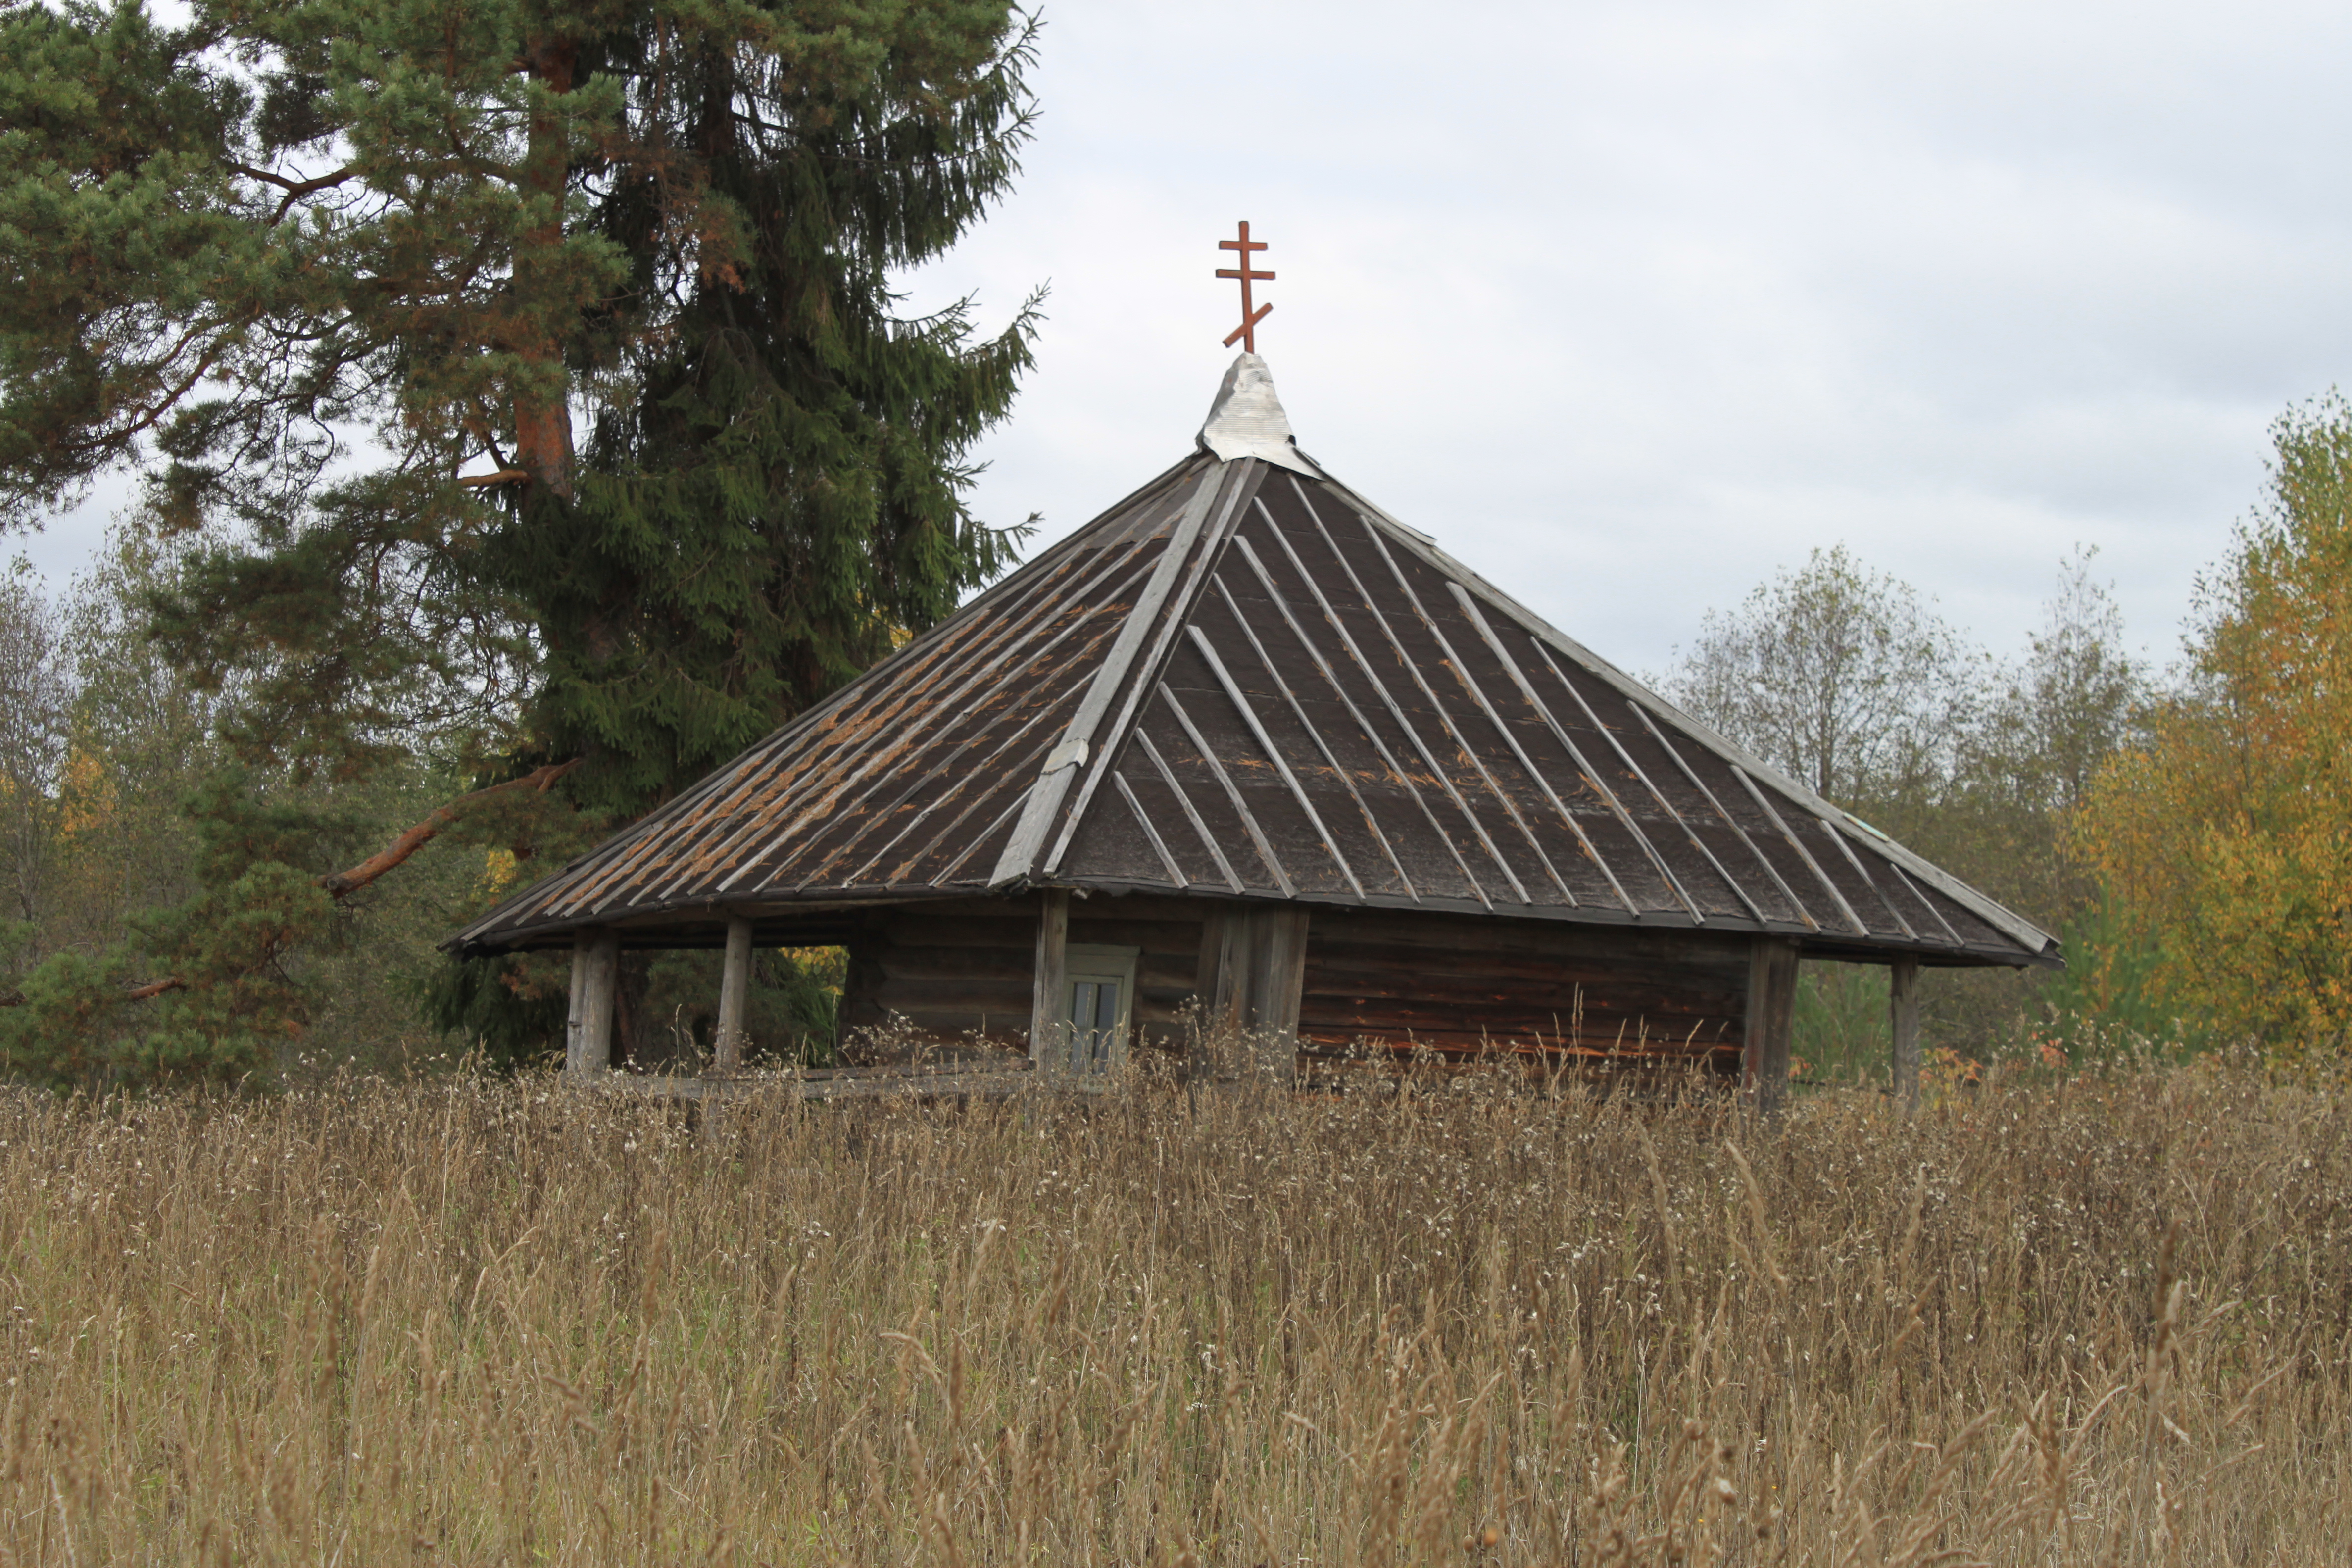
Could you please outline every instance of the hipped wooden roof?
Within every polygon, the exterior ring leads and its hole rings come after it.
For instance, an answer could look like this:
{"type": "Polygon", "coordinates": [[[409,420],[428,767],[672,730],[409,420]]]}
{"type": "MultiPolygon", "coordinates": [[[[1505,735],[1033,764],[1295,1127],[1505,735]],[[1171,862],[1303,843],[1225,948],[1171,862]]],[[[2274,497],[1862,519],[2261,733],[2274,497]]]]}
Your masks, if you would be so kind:
{"type": "MultiPolygon", "coordinates": [[[[643,936],[835,905],[1058,886],[1790,935],[1817,952],[1966,963],[2055,963],[2053,938],[1679,711],[1321,471],[1289,445],[1277,403],[1271,438],[1257,407],[1240,439],[1213,417],[1199,452],[1033,561],[941,625],[642,822],[497,909],[450,943],[477,952],[553,944],[582,926],[638,927],[643,936]]],[[[1263,364],[1245,355],[1235,372],[1264,384],[1263,364]]]]}

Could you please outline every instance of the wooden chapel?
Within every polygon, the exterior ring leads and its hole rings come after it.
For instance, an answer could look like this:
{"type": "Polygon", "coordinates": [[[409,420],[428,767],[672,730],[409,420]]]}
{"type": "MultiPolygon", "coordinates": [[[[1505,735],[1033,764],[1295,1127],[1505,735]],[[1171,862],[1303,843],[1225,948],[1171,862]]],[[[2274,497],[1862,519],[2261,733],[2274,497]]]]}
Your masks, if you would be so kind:
{"type": "Polygon", "coordinates": [[[585,1081],[609,1074],[618,954],[638,948],[724,947],[716,1065],[738,1066],[753,948],[840,944],[850,956],[842,1024],[1016,1068],[1097,1075],[1132,1055],[1181,1049],[1188,1003],[1213,1027],[1245,1033],[1276,1072],[1408,1052],[1701,1066],[1772,1100],[1785,1080],[1800,956],[1889,966],[1898,1082],[1916,1077],[1919,966],[2056,964],[2055,940],[1648,691],[1323,470],[1297,447],[1264,361],[1245,351],[1228,370],[1192,454],[698,785],[468,927],[448,944],[469,954],[569,948],[574,955],[567,1070],[585,1081]]]}

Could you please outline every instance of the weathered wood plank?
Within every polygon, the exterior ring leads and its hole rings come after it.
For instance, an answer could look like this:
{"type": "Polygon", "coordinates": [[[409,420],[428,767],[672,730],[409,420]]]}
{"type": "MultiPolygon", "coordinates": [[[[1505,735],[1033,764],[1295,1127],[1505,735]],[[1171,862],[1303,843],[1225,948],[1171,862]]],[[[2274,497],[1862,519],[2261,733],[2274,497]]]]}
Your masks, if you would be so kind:
{"type": "Polygon", "coordinates": [[[594,937],[593,931],[582,931],[573,939],[568,1001],[564,1058],[566,1075],[577,1076],[582,1070],[588,974],[594,937]]]}
{"type": "Polygon", "coordinates": [[[731,1072],[740,1068],[746,1035],[745,1026],[751,966],[752,928],[751,921],[737,916],[729,920],[722,967],[719,1014],[714,1034],[714,1068],[719,1072],[731,1072]]]}
{"type": "Polygon", "coordinates": [[[1234,904],[1218,909],[1203,925],[1199,987],[1203,1005],[1203,1021],[1214,1047],[1238,1043],[1247,1047],[1248,1059],[1231,1064],[1245,1077],[1287,1081],[1297,1046],[1310,911],[1298,906],[1234,904]]]}
{"type": "Polygon", "coordinates": [[[1890,969],[1890,1018],[1893,1088],[1907,1112],[1917,1110],[1920,1092],[1920,1053],[1919,963],[1915,957],[1896,960],[1890,969]]]}
{"type": "Polygon", "coordinates": [[[1742,1087],[1759,1113],[1772,1115],[1780,1111],[1787,1092],[1798,970],[1798,951],[1793,942],[1760,936],[1753,941],[1742,1058],[1742,1087]]]}
{"type": "Polygon", "coordinates": [[[583,983],[578,1060],[568,1064],[576,1078],[586,1079],[602,1076],[610,1067],[615,1013],[619,960],[619,933],[608,929],[598,931],[589,946],[583,983]]]}
{"type": "Polygon", "coordinates": [[[1029,1034],[1030,1059],[1041,1068],[1059,1068],[1067,1061],[1068,1034],[1065,998],[1068,988],[1066,952],[1070,898],[1065,889],[1048,889],[1040,895],[1040,913],[1037,921],[1034,989],[1029,1034]]]}

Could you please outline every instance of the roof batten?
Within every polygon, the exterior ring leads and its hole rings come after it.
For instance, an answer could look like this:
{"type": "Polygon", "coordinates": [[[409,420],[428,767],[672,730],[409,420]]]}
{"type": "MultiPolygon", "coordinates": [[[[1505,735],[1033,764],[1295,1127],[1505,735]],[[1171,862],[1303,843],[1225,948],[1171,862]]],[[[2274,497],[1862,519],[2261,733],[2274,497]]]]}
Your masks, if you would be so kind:
{"type": "MultiPolygon", "coordinates": [[[[868,731],[874,737],[887,732],[887,719],[920,700],[922,674],[961,653],[983,658],[978,676],[995,673],[1039,611],[1067,597],[1078,598],[1118,569],[1115,563],[1102,566],[1094,576],[1073,587],[1070,579],[1080,576],[1074,552],[1041,557],[1032,567],[1052,566],[1050,570],[1017,573],[980,599],[1003,598],[994,621],[972,618],[970,605],[928,638],[910,645],[849,684],[845,690],[714,776],[714,782],[731,775],[740,781],[738,798],[759,786],[757,766],[770,748],[790,736],[803,754],[824,732],[824,721],[860,691],[894,672],[907,680],[908,689],[868,731]],[[982,635],[968,647],[965,640],[977,626],[982,635]]],[[[717,841],[702,847],[706,831],[688,827],[667,851],[674,875],[646,887],[645,896],[657,898],[678,888],[712,857],[722,856],[773,818],[769,810],[755,807],[730,831],[718,812],[731,803],[712,801],[708,820],[720,831],[717,841]]],[[[765,799],[774,803],[787,796],[797,774],[765,780],[765,799]]],[[[614,869],[624,876],[638,862],[635,859],[614,869]]],[[[680,802],[682,807],[702,792],[696,791],[680,802]]]]}
{"type": "Polygon", "coordinates": [[[1135,795],[1132,788],[1123,774],[1114,772],[1111,776],[1114,785],[1139,828],[1159,857],[1175,886],[1180,889],[1189,886],[1190,879],[1174,858],[1150,818],[1135,795]]]}
{"type": "Polygon", "coordinates": [[[1360,900],[1365,894],[1355,872],[1248,701],[1197,624],[1186,628],[1194,646],[1289,790],[1356,896],[1360,900]]]}
{"type": "MultiPolygon", "coordinates": [[[[1508,882],[1522,904],[1534,905],[1534,900],[1454,782],[1364,656],[1335,610],[1331,610],[1318,585],[1314,590],[1349,652],[1444,791],[1463,815],[1486,852],[1508,882]]],[[[1310,520],[1372,618],[1389,637],[1393,649],[1410,668],[1410,661],[1349,564],[1341,554],[1336,541],[1301,489],[1297,492],[1310,520]]],[[[1554,878],[1573,908],[1576,900],[1554,871],[1554,878]]]]}
{"type": "Polygon", "coordinates": [[[1205,848],[1219,868],[1229,889],[1237,895],[1244,891],[1244,884],[1223,852],[1215,836],[1211,833],[1197,808],[1147,732],[1139,729],[1135,733],[1136,742],[1159,773],[1205,848]]]}
{"type": "MultiPolygon", "coordinates": [[[[1391,772],[1396,785],[1412,799],[1461,871],[1465,882],[1482,904],[1492,910],[1493,901],[1421,791],[1413,787],[1409,774],[1368,718],[1349,695],[1334,669],[1318,650],[1244,538],[1237,537],[1236,547],[1256,572],[1292,629],[1391,772]]],[[[1344,648],[1412,739],[1394,704],[1364,663],[1349,633],[1284,534],[1260,503],[1261,512],[1266,517],[1272,537],[1310,593],[1344,648]]]]}
{"type": "MultiPolygon", "coordinates": [[[[1114,737],[1127,732],[1139,710],[1144,695],[1164,665],[1177,631],[1188,615],[1215,552],[1245,495],[1252,493],[1264,470],[1245,461],[1225,463],[1217,472],[1218,482],[1203,489],[1223,498],[1222,510],[1201,537],[1181,586],[1166,598],[1166,610],[1150,651],[1134,668],[1112,731],[1114,737]]],[[[1101,769],[1088,772],[1042,867],[1048,876],[1055,871],[1099,786],[1101,769]]],[[[1010,844],[991,885],[1003,885],[1014,857],[1010,844]]],[[[1131,617],[1139,627],[1150,618],[1145,605],[1139,602],[1131,617]]],[[[1029,875],[1032,868],[1025,860],[1017,875],[1029,875]]],[[[1041,816],[1038,825],[1040,845],[1046,822],[1041,816]]],[[[1106,759],[1116,748],[1115,742],[1102,748],[1106,759]]],[[[1066,795],[1070,784],[1066,781],[1059,788],[1066,795]]],[[[1106,699],[1114,688],[1105,688],[1106,699]]],[[[1034,847],[1027,852],[1034,861],[1034,847]]]]}
{"type": "MultiPolygon", "coordinates": [[[[1459,750],[1518,829],[1562,895],[1573,905],[1577,900],[1522,813],[1453,718],[1369,592],[1364,593],[1366,604],[1410,675],[1459,750]]],[[[1462,668],[1461,662],[1436,626],[1367,517],[1358,514],[1367,537],[1391,571],[1412,609],[1437,643],[1442,658],[1450,664],[1528,773],[1559,810],[1582,847],[1630,914],[1639,917],[1640,911],[1606,862],[1593,849],[1582,829],[1525,757],[1462,668]]]]}
{"type": "MultiPolygon", "coordinates": [[[[1365,825],[1391,863],[1402,887],[1418,901],[1412,880],[1379,824],[1378,819],[1321,730],[1310,719],[1297,695],[1281,677],[1258,634],[1243,613],[1221,574],[1213,583],[1233,618],[1258,658],[1262,667],[1277,686],[1303,732],[1309,736],[1360,812],[1365,825]]],[[[1265,574],[1245,538],[1237,533],[1233,546],[1263,581],[1265,574]]],[[[1329,678],[1318,653],[1310,647],[1307,650],[1315,664],[1329,678]]],[[[1290,620],[1287,606],[1279,606],[1286,620],[1290,620]]],[[[1354,713],[1354,706],[1341,693],[1341,699],[1354,713]]]]}
{"type": "MultiPolygon", "coordinates": [[[[956,770],[960,779],[982,781],[983,788],[1001,775],[990,773],[986,766],[1010,746],[1012,742],[1009,738],[978,765],[973,765],[970,760],[958,756],[956,770]]],[[[1081,617],[1074,620],[1059,633],[1028,656],[1023,662],[1032,664],[1057,647],[1088,621],[1089,617],[1081,617]]],[[[927,779],[937,775],[941,770],[936,770],[919,777],[891,805],[871,817],[869,826],[877,826],[920,788],[927,779]]],[[[1049,714],[1058,710],[1071,698],[1077,695],[1079,689],[1073,688],[1023,722],[1015,732],[1015,738],[1044,720],[1049,714]]],[[[972,689],[972,682],[966,682],[940,700],[938,709],[940,712],[950,715],[950,727],[958,708],[972,689]]],[[[1011,715],[1007,711],[991,718],[962,741],[959,748],[960,752],[977,743],[1011,715]]],[[[1136,571],[1113,594],[1113,604],[1144,574],[1136,571]]],[[[848,852],[866,830],[862,828],[836,850],[832,859],[848,852]]],[[[824,868],[821,865],[802,882],[803,887],[814,884],[824,868]]],[[[989,667],[992,671],[1003,664],[1004,656],[1001,650],[989,667]]],[[[951,797],[952,788],[950,796],[943,797],[925,809],[924,816],[951,797]]],[[[1108,569],[1096,579],[1100,582],[1112,574],[1112,569],[1108,569]]],[[[848,880],[857,879],[854,875],[848,880]]]]}
{"type": "Polygon", "coordinates": [[[1163,680],[1156,687],[1156,696],[1168,708],[1214,778],[1220,784],[1264,864],[1273,875],[1286,898],[1294,897],[1297,889],[1230,774],[1171,689],[1163,680]]]}
{"type": "Polygon", "coordinates": [[[1887,910],[1906,938],[1916,942],[1918,936],[1908,921],[1876,882],[1858,857],[1845,837],[1832,825],[1828,835],[1861,879],[1864,884],[1887,910]]]}
{"type": "MultiPolygon", "coordinates": [[[[1802,924],[1818,931],[1820,924],[1742,826],[1663,733],[1642,705],[1628,700],[1628,705],[1667,754],[1757,860],[1802,924]]],[[[1558,669],[1548,649],[1538,648],[1563,685],[1570,685],[1565,674],[1558,669]]],[[[1750,899],[1759,921],[1766,919],[1750,899]]]]}
{"type": "MultiPolygon", "coordinates": [[[[1633,839],[1696,922],[1704,923],[1706,915],[1598,771],[1594,769],[1490,627],[1473,599],[1458,583],[1448,582],[1450,592],[1521,693],[1566,751],[1575,767],[1633,839]]],[[[1556,806],[1573,826],[1590,855],[1607,870],[1595,847],[1546,780],[1545,788],[1556,806]]],[[[1532,775],[1542,778],[1535,765],[1489,706],[1488,716],[1532,775]]],[[[1441,637],[1441,643],[1465,684],[1471,684],[1467,671],[1441,637]]],[[[1472,685],[1484,708],[1485,699],[1472,685]]]]}
{"type": "Polygon", "coordinates": [[[1796,852],[1830,896],[1845,920],[1855,933],[1868,935],[1868,928],[1779,812],[1759,788],[1746,770],[1735,765],[1732,770],[1753,801],[1772,823],[1782,837],[1796,852]]]}
{"type": "MultiPolygon", "coordinates": [[[[1635,825],[1630,812],[1582,755],[1479,610],[1465,589],[1449,584],[1495,649],[1580,766],[1642,842],[1660,870],[1699,922],[1706,919],[1696,900],[1651,837],[1635,825]]],[[[1592,731],[1602,738],[1656,802],[1678,826],[1734,897],[1743,900],[1760,921],[1763,914],[1698,837],[1695,830],[1593,710],[1580,690],[1551,662],[1539,643],[1530,637],[1529,644],[1579,710],[1592,731]]]]}

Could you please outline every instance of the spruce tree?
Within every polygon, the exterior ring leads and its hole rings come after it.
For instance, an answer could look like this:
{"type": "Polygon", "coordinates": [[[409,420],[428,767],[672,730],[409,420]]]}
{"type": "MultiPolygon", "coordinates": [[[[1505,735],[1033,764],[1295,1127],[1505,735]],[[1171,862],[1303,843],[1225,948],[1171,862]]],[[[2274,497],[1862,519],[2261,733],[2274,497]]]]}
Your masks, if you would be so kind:
{"type": "Polygon", "coordinates": [[[179,24],[121,0],[16,8],[0,23],[0,521],[33,523],[112,468],[136,468],[157,526],[195,536],[182,581],[155,603],[158,636],[188,667],[240,690],[234,739],[252,765],[336,777],[427,745],[491,784],[566,764],[553,788],[596,829],[647,809],[950,608],[1009,560],[1011,539],[966,510],[969,448],[1007,409],[1027,360],[1034,301],[999,336],[976,338],[965,309],[904,320],[890,279],[950,247],[1007,188],[1034,110],[1024,82],[1034,26],[1007,5],[973,0],[199,0],[179,24]]]}

